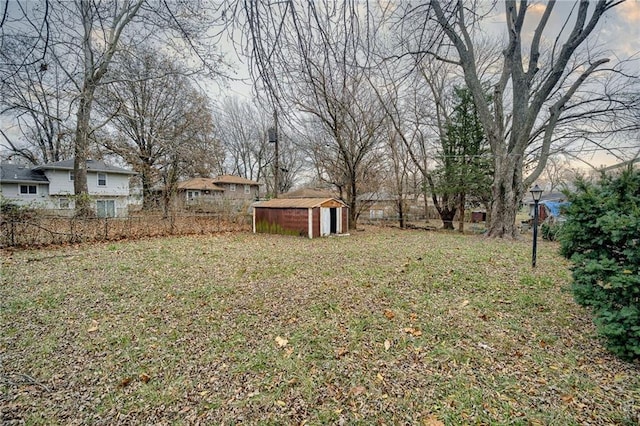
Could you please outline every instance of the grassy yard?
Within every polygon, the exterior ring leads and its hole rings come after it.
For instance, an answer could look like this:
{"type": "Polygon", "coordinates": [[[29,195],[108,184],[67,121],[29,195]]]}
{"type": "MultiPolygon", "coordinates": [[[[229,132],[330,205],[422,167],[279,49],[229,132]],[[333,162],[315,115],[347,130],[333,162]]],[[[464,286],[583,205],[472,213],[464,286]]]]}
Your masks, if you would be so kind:
{"type": "Polygon", "coordinates": [[[3,253],[0,295],[0,423],[53,424],[492,424],[631,424],[640,423],[640,365],[621,362],[606,352],[598,342],[588,313],[573,302],[567,286],[571,275],[555,244],[540,241],[537,270],[530,270],[530,242],[509,242],[453,233],[368,228],[349,237],[315,239],[243,233],[121,242],[3,253]]]}

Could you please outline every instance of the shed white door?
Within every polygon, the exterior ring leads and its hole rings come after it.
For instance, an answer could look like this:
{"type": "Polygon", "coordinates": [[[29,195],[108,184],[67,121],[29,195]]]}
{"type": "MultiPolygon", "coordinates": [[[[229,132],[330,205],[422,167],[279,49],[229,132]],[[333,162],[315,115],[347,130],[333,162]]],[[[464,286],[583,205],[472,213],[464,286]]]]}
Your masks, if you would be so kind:
{"type": "Polygon", "coordinates": [[[330,208],[320,207],[320,236],[328,236],[331,232],[331,221],[330,208]]]}

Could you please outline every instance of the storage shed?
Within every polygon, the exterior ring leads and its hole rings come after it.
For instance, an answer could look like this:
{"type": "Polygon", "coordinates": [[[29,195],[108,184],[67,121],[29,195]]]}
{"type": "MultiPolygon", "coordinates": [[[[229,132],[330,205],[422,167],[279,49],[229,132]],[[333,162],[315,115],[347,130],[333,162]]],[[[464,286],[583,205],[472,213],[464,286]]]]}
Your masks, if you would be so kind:
{"type": "Polygon", "coordinates": [[[311,238],[333,234],[346,234],[348,230],[348,206],[340,200],[335,198],[301,198],[295,199],[280,198],[267,201],[256,203],[253,210],[253,232],[307,236],[311,238]]]}

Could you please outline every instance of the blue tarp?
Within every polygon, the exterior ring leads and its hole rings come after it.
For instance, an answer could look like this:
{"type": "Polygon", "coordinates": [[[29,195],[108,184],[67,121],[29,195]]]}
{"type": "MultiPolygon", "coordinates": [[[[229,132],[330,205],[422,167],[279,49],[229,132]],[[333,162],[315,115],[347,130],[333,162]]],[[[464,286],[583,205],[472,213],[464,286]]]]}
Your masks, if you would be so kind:
{"type": "Polygon", "coordinates": [[[571,204],[568,202],[543,201],[542,202],[541,200],[540,204],[545,206],[550,213],[550,215],[554,217],[558,217],[562,215],[563,208],[565,208],[571,204]]]}

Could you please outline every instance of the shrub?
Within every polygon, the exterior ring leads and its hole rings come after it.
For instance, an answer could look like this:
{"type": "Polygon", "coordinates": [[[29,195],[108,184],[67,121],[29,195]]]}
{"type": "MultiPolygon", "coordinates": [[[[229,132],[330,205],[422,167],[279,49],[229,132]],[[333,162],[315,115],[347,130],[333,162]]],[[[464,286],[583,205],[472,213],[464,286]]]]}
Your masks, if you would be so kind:
{"type": "Polygon", "coordinates": [[[545,221],[541,226],[541,234],[543,239],[551,241],[558,239],[560,230],[561,230],[562,224],[557,222],[550,223],[545,221]]]}
{"type": "Polygon", "coordinates": [[[567,218],[560,236],[562,254],[574,263],[572,290],[577,302],[592,309],[599,334],[603,337],[609,350],[625,359],[640,359],[640,172],[628,170],[618,177],[603,177],[598,184],[581,181],[577,182],[577,192],[569,195],[570,205],[567,212],[567,218]]]}
{"type": "Polygon", "coordinates": [[[4,218],[9,218],[13,220],[23,220],[32,218],[35,214],[36,210],[28,206],[24,206],[16,204],[5,198],[0,195],[0,215],[4,218]]]}

